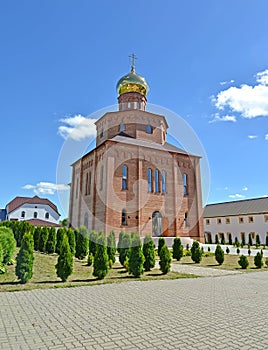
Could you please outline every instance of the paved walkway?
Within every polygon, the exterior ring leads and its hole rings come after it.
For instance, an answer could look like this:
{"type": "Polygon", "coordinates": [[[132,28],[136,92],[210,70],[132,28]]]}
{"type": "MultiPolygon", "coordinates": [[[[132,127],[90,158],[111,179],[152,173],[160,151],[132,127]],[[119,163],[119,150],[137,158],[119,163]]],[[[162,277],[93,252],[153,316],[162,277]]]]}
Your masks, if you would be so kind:
{"type": "MultiPolygon", "coordinates": [[[[200,267],[201,266],[196,266],[181,264],[176,264],[172,263],[171,266],[171,270],[177,272],[188,274],[191,274],[204,277],[223,276],[230,275],[239,274],[241,273],[240,271],[230,270],[219,269],[200,267]]],[[[158,267],[159,269],[159,267],[158,263],[156,267],[158,267]]]]}
{"type": "Polygon", "coordinates": [[[125,350],[150,349],[201,349],[237,349],[242,350],[251,349],[267,349],[268,341],[267,317],[268,313],[268,271],[219,277],[141,282],[132,282],[108,285],[7,293],[0,293],[0,349],[6,350],[13,349],[53,349],[57,350],[74,349],[80,350],[91,349],[121,349],[125,350]]]}

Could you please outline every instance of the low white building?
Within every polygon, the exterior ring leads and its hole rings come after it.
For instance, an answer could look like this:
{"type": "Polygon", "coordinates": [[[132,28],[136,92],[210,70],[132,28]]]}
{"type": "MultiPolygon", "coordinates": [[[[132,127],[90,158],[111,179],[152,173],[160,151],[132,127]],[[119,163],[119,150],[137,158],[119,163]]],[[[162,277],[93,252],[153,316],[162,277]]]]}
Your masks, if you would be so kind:
{"type": "Polygon", "coordinates": [[[59,222],[60,215],[58,211],[57,206],[49,200],[45,198],[41,198],[37,196],[31,197],[15,197],[12,201],[8,203],[5,210],[6,212],[6,220],[17,220],[21,221],[24,220],[29,222],[34,225],[47,226],[58,226],[59,222]]]}
{"type": "Polygon", "coordinates": [[[268,236],[268,197],[261,198],[242,200],[222,203],[210,204],[205,207],[203,215],[204,221],[204,226],[206,242],[210,242],[215,243],[217,234],[220,243],[223,238],[227,244],[231,237],[234,243],[236,236],[240,243],[244,238],[246,244],[248,244],[250,233],[254,245],[255,243],[257,233],[260,237],[261,244],[265,244],[266,240],[266,236],[268,236]]]}

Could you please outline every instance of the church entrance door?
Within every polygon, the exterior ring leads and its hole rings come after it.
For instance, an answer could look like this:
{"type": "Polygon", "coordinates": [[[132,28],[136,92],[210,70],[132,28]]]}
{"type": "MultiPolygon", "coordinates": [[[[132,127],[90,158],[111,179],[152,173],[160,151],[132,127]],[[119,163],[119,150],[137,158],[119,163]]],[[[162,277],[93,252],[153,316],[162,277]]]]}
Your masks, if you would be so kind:
{"type": "Polygon", "coordinates": [[[162,216],[160,212],[159,211],[155,211],[152,215],[152,232],[154,237],[161,237],[162,235],[162,216]]]}

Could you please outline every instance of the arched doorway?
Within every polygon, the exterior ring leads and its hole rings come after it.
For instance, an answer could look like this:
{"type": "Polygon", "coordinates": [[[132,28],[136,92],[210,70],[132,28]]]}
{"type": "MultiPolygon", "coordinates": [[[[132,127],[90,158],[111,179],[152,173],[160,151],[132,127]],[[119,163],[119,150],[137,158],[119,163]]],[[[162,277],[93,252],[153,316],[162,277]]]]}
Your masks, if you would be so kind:
{"type": "Polygon", "coordinates": [[[155,211],[152,215],[152,235],[155,237],[161,237],[162,235],[162,216],[160,212],[159,211],[155,211]]]}

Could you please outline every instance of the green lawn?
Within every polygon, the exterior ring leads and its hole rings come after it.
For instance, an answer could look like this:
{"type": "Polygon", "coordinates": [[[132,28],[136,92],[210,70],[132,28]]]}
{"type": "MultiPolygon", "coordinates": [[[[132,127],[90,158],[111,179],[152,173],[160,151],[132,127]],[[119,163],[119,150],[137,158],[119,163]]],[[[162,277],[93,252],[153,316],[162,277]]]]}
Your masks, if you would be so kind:
{"type": "Polygon", "coordinates": [[[26,284],[22,285],[19,283],[15,274],[15,265],[7,266],[7,274],[0,274],[0,292],[7,291],[13,291],[28,290],[44,288],[55,288],[70,287],[101,284],[108,283],[116,283],[139,280],[144,281],[158,279],[168,279],[189,278],[198,277],[192,275],[182,274],[175,272],[171,272],[164,276],[161,271],[157,269],[154,269],[149,272],[147,272],[139,278],[135,278],[129,275],[127,271],[118,263],[115,263],[112,269],[110,269],[108,275],[102,280],[97,280],[92,274],[93,267],[87,266],[87,261],[74,258],[74,270],[72,274],[64,284],[56,275],[55,265],[57,261],[57,254],[49,255],[36,252],[34,254],[34,266],[32,279],[26,284]]]}

